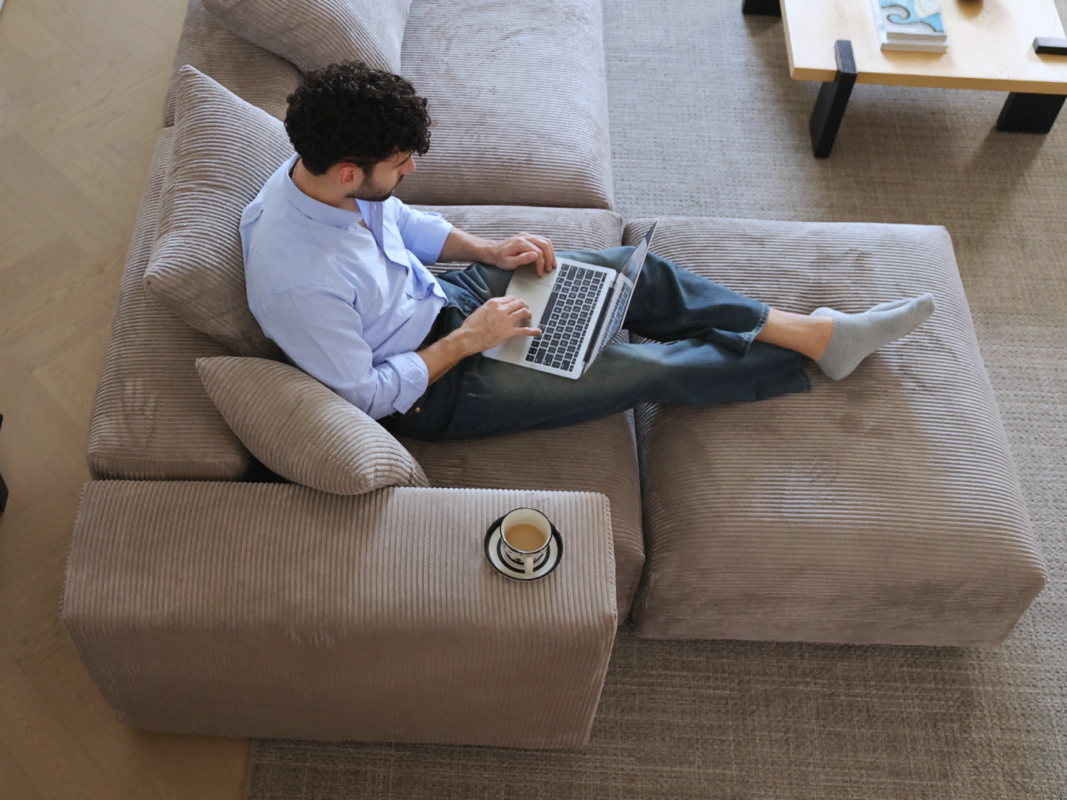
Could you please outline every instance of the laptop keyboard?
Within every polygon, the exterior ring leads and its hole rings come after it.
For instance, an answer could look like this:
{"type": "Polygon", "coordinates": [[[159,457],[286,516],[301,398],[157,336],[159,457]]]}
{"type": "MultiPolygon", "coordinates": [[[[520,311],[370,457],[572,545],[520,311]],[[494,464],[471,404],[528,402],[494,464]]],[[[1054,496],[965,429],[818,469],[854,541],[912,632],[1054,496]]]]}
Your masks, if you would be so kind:
{"type": "Polygon", "coordinates": [[[562,264],[540,324],[542,335],[534,338],[525,358],[526,361],[567,371],[571,369],[580,355],[578,350],[590,321],[597,298],[606,278],[606,273],[583,269],[567,264],[562,264]]]}

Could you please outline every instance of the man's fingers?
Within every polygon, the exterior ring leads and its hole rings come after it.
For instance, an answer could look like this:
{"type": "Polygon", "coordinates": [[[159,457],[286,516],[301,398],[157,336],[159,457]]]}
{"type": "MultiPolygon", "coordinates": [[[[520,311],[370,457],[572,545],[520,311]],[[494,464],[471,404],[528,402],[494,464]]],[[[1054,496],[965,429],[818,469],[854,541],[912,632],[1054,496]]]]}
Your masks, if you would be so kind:
{"type": "Polygon", "coordinates": [[[539,247],[543,255],[545,262],[545,271],[552,271],[556,266],[556,259],[553,246],[550,239],[540,236],[529,236],[533,243],[539,247]]]}
{"type": "Polygon", "coordinates": [[[509,332],[511,337],[518,336],[538,336],[542,334],[542,330],[539,328],[517,327],[509,332]]]}
{"type": "Polygon", "coordinates": [[[508,257],[508,262],[509,268],[513,269],[527,264],[534,263],[540,254],[537,250],[528,249],[519,254],[508,257]]]}
{"type": "Polygon", "coordinates": [[[515,245],[523,248],[524,252],[516,258],[523,258],[514,266],[521,266],[528,263],[535,263],[539,277],[546,272],[547,263],[542,243],[544,237],[537,237],[525,232],[521,232],[512,238],[515,245]]]}
{"type": "Polygon", "coordinates": [[[529,248],[527,255],[529,259],[526,263],[534,262],[539,276],[544,276],[546,260],[543,253],[536,242],[531,237],[523,239],[523,244],[529,248]]]}
{"type": "Polygon", "coordinates": [[[516,297],[510,296],[506,298],[502,298],[502,301],[500,305],[501,309],[510,315],[516,313],[529,309],[526,301],[516,297]]]}

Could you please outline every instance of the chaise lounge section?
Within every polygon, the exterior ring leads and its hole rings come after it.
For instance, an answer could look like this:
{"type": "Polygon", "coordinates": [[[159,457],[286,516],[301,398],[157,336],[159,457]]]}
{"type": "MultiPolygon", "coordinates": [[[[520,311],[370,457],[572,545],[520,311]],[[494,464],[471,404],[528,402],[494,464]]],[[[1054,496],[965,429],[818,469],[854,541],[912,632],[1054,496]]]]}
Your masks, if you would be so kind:
{"type": "MultiPolygon", "coordinates": [[[[793,223],[748,220],[660,218],[656,231],[657,251],[702,274],[786,310],[808,313],[823,304],[854,313],[888,300],[933,292],[938,310],[921,328],[868,357],[849,378],[835,383],[811,368],[812,393],[771,399],[752,405],[702,409],[643,407],[636,412],[648,559],[633,612],[638,634],[648,638],[707,638],[948,646],[991,646],[1001,643],[1046,582],[1046,570],[1035,541],[993,393],[983,362],[947,230],[934,226],[793,223]]],[[[637,220],[626,225],[626,242],[638,241],[652,220],[637,220]]]]}

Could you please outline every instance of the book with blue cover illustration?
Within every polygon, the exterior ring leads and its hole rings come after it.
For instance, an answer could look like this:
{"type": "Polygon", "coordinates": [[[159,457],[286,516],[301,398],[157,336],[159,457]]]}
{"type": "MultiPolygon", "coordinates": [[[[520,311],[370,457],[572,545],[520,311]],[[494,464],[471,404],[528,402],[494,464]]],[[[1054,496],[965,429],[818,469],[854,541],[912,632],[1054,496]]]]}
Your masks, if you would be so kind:
{"type": "Polygon", "coordinates": [[[947,48],[948,42],[938,0],[872,0],[882,49],[913,50],[944,52],[947,48]]]}

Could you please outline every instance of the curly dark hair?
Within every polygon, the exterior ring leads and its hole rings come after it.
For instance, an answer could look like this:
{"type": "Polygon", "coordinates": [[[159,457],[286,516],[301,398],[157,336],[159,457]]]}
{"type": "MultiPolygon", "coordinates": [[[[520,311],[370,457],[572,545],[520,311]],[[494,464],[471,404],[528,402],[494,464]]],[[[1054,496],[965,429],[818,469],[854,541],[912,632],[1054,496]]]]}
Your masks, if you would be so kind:
{"type": "Polygon", "coordinates": [[[427,110],[427,100],[417,95],[411,83],[397,75],[369,67],[362,61],[348,61],[307,73],[303,85],[287,97],[288,107],[284,126],[305,167],[313,174],[322,175],[337,163],[352,163],[368,174],[376,163],[386,160],[398,152],[412,152],[422,155],[429,150],[431,120],[427,110]]]}

